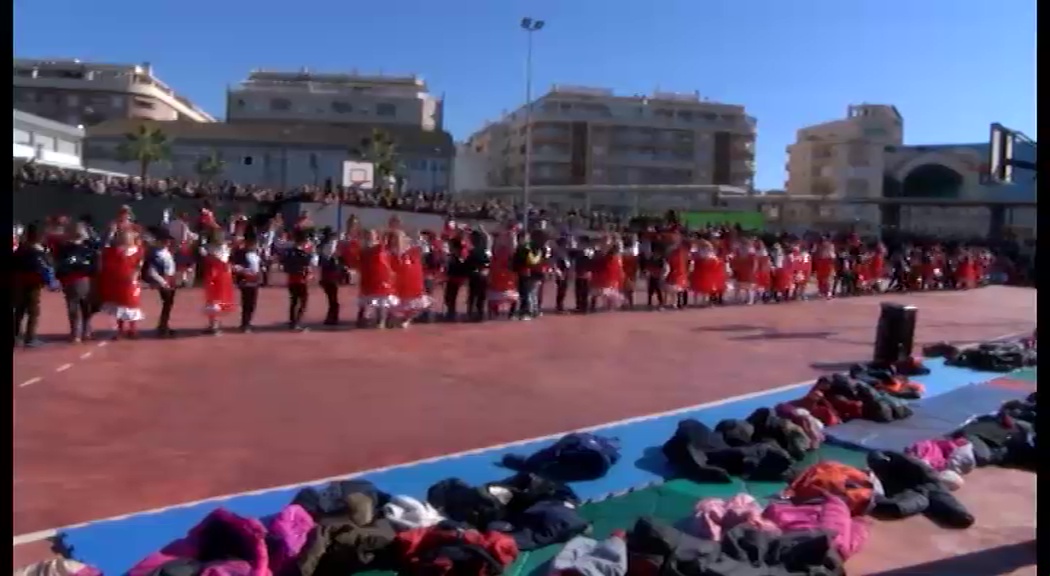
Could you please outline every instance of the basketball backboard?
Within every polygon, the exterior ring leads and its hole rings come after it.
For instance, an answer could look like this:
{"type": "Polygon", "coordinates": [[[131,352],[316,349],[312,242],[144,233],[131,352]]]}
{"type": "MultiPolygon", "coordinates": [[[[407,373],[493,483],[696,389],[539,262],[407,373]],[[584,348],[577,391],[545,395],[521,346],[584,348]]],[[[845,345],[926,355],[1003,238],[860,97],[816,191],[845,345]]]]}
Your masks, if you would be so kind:
{"type": "Polygon", "coordinates": [[[1013,179],[1014,144],[1016,136],[1014,132],[997,123],[993,123],[990,128],[988,170],[988,179],[989,183],[1004,184],[1011,183],[1013,179]]]}
{"type": "Polygon", "coordinates": [[[343,162],[342,179],[342,185],[345,187],[354,187],[369,190],[374,187],[374,166],[372,163],[348,160],[343,162]]]}

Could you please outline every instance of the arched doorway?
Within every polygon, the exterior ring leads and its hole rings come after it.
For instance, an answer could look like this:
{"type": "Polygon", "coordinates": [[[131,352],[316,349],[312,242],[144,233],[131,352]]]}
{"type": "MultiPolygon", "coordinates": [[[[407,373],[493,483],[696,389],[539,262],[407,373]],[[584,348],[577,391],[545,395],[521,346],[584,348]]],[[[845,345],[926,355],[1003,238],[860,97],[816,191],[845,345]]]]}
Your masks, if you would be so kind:
{"type": "Polygon", "coordinates": [[[900,188],[900,196],[908,198],[923,198],[956,199],[960,197],[964,179],[960,173],[953,169],[941,164],[923,164],[913,169],[905,176],[900,188]]]}

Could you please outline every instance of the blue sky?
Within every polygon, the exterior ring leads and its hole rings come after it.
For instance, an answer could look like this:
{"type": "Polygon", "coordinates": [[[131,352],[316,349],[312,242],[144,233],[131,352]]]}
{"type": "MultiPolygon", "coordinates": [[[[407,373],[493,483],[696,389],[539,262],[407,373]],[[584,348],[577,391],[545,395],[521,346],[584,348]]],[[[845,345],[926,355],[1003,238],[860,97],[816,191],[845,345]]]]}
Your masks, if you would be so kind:
{"type": "Polygon", "coordinates": [[[987,139],[989,122],[997,121],[1035,137],[1035,2],[1026,0],[652,0],[643,3],[623,0],[294,0],[14,0],[14,54],[25,57],[66,57],[117,62],[151,62],[163,80],[216,116],[223,115],[225,87],[242,79],[251,68],[296,69],[303,66],[325,71],[420,73],[437,93],[446,94],[446,127],[458,139],[523,102],[525,39],[517,24],[523,15],[546,20],[547,26],[536,36],[534,66],[537,91],[556,83],[608,87],[624,93],[698,90],[710,99],[745,105],[758,120],[758,188],[782,187],[786,148],[799,127],[840,117],[850,102],[894,103],[904,115],[907,143],[979,142],[987,139]]]}

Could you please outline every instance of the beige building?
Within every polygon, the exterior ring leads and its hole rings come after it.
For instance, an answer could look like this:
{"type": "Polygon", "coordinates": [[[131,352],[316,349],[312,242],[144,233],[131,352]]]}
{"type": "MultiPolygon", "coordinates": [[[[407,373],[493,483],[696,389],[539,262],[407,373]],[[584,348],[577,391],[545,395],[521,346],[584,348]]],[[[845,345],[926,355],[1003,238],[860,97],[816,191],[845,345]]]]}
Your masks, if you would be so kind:
{"type": "MultiPolygon", "coordinates": [[[[788,156],[786,190],[787,195],[816,196],[831,199],[847,198],[851,199],[876,198],[882,195],[886,147],[901,146],[903,139],[903,119],[896,107],[889,105],[860,104],[848,106],[846,118],[799,129],[795,143],[787,147],[788,156]]],[[[876,206],[844,205],[836,210],[828,206],[822,207],[820,218],[842,221],[878,221],[878,210],[876,206]]]]}
{"type": "Polygon", "coordinates": [[[426,130],[441,130],[443,123],[443,100],[429,93],[425,83],[419,76],[406,76],[317,73],[304,69],[298,72],[284,72],[257,70],[250,73],[247,79],[227,92],[227,121],[233,123],[260,121],[320,122],[334,124],[379,124],[413,126],[426,130]]]}
{"type": "Polygon", "coordinates": [[[214,122],[215,118],[202,110],[159,80],[148,63],[139,65],[121,64],[89,63],[78,60],[52,60],[15,58],[13,66],[13,96],[15,108],[49,119],[74,126],[95,124],[104,120],[121,119],[144,119],[166,121],[214,122]]]}
{"type": "MultiPolygon", "coordinates": [[[[743,107],[706,101],[697,94],[656,93],[650,96],[618,96],[608,89],[557,86],[534,101],[531,108],[532,142],[531,183],[535,185],[721,185],[750,188],[754,178],[755,119],[747,115],[743,107]]],[[[489,124],[469,138],[471,149],[488,157],[488,185],[494,187],[523,185],[524,177],[527,106],[523,106],[499,121],[489,124]]]]}

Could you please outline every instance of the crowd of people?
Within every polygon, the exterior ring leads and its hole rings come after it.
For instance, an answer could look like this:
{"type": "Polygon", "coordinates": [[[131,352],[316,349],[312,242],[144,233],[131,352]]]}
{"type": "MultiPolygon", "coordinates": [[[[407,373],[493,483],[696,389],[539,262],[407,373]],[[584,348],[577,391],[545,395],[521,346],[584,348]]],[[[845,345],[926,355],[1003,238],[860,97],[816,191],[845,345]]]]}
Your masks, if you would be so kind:
{"type": "MultiPolygon", "coordinates": [[[[152,178],[145,180],[136,176],[121,176],[27,163],[15,169],[15,189],[42,184],[65,187],[72,193],[86,193],[138,200],[145,198],[179,198],[246,203],[316,202],[324,203],[341,202],[349,206],[424,213],[449,214],[457,218],[502,220],[522,217],[523,207],[499,200],[469,201],[455,198],[443,191],[436,191],[346,188],[332,184],[297,186],[285,191],[227,181],[195,181],[173,178],[152,178]]],[[[577,226],[594,230],[625,226],[628,219],[620,215],[601,211],[580,212],[571,210],[557,215],[541,208],[531,208],[529,218],[571,222],[577,226]]]]}
{"type": "Polygon", "coordinates": [[[237,214],[222,224],[206,206],[197,215],[179,214],[162,226],[144,227],[135,222],[131,210],[125,206],[102,235],[88,222],[59,217],[15,231],[15,339],[28,346],[37,346],[36,331],[42,289],[64,292],[72,342],[92,338],[91,317],[102,310],[114,319],[117,338],[135,338],[144,319],[142,309],[143,287],[153,288],[161,303],[156,333],[163,338],[174,335],[169,320],[180,288],[196,283],[202,286],[206,331],[218,335],[226,318],[239,307],[239,330],[251,332],[260,289],[268,284],[272,270],[284,273],[289,297],[288,329],[302,331],[312,284],[319,284],[326,297],[325,325],[336,326],[342,322],[343,285],[356,284],[356,324],[361,327],[408,327],[413,321],[485,321],[497,319],[533,320],[541,315],[546,284],[553,284],[554,312],[586,314],[643,306],[655,310],[680,310],[697,306],[748,305],[857,295],[886,290],[969,289],[986,282],[996,261],[987,249],[964,246],[904,246],[892,251],[879,243],[864,243],[855,235],[801,239],[782,237],[768,241],[735,228],[685,231],[671,219],[636,234],[607,233],[598,237],[559,235],[541,223],[526,231],[512,221],[494,232],[460,225],[450,216],[441,231],[408,231],[395,215],[384,229],[363,229],[352,215],[343,232],[316,229],[305,214],[286,227],[279,216],[261,223],[237,214]]]}

